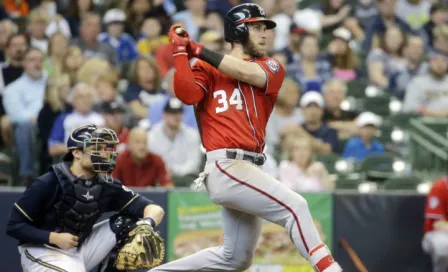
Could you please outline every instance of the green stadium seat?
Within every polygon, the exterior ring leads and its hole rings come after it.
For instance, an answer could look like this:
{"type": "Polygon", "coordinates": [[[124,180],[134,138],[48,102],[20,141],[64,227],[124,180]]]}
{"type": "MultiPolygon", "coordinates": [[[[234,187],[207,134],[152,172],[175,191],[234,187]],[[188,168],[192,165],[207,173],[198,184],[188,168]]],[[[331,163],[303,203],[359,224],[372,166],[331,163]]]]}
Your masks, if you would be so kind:
{"type": "Polygon", "coordinates": [[[362,181],[363,180],[361,175],[357,173],[353,173],[351,174],[343,175],[339,175],[335,183],[337,191],[338,190],[358,190],[359,185],[362,181]]]}
{"type": "Polygon", "coordinates": [[[331,153],[329,154],[324,155],[320,154],[316,155],[316,161],[322,162],[325,166],[327,170],[330,174],[333,174],[337,172],[335,168],[336,161],[337,162],[340,158],[339,154],[331,153]]]}
{"type": "Polygon", "coordinates": [[[396,159],[394,155],[389,153],[385,153],[383,154],[377,154],[371,155],[365,158],[361,163],[359,167],[359,172],[364,173],[369,180],[383,181],[391,177],[397,175],[393,168],[393,165],[396,159]]]}
{"type": "Polygon", "coordinates": [[[408,175],[404,176],[398,176],[387,179],[382,187],[386,190],[416,190],[418,183],[419,185],[422,181],[422,180],[416,176],[411,175],[408,175]]]}
{"type": "Polygon", "coordinates": [[[418,117],[420,115],[413,113],[397,113],[389,116],[384,120],[388,122],[389,122],[395,126],[400,128],[403,129],[409,129],[410,125],[409,120],[410,122],[410,119],[418,117]]]}
{"type": "Polygon", "coordinates": [[[366,79],[355,79],[357,80],[348,81],[347,84],[347,96],[352,96],[356,98],[364,98],[365,96],[365,90],[368,85],[368,80],[366,79]]]}
{"type": "Polygon", "coordinates": [[[374,113],[380,116],[389,116],[390,114],[389,104],[390,102],[390,97],[385,95],[383,96],[369,97],[365,97],[362,101],[362,105],[363,111],[369,111],[374,113]]]}

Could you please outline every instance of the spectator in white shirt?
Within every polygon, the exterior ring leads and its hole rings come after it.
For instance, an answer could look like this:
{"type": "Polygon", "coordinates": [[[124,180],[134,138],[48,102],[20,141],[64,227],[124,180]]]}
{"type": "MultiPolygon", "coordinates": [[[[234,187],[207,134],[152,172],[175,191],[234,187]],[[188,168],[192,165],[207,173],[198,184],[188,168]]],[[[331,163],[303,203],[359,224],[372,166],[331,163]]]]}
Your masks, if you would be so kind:
{"type": "Polygon", "coordinates": [[[201,162],[200,141],[199,133],[194,129],[182,123],[183,115],[183,105],[181,101],[176,98],[171,98],[167,103],[164,109],[163,117],[163,121],[155,125],[151,130],[148,135],[149,150],[154,153],[162,157],[165,162],[167,167],[173,176],[185,176],[191,174],[195,174],[199,172],[199,167],[201,162]]]}
{"type": "Polygon", "coordinates": [[[313,161],[314,153],[311,141],[307,138],[291,136],[293,137],[286,139],[286,149],[288,150],[287,159],[281,162],[279,168],[279,180],[282,182],[292,190],[296,192],[313,192],[333,190],[335,186],[333,180],[322,163],[313,161]]]}
{"type": "Polygon", "coordinates": [[[94,124],[98,126],[103,126],[105,122],[103,117],[100,114],[93,111],[95,89],[91,86],[84,83],[78,83],[73,89],[71,95],[68,100],[72,100],[73,112],[69,113],[63,113],[58,116],[54,124],[48,141],[49,153],[53,158],[57,158],[67,153],[66,142],[71,132],[81,126],[89,124],[94,124]]]}

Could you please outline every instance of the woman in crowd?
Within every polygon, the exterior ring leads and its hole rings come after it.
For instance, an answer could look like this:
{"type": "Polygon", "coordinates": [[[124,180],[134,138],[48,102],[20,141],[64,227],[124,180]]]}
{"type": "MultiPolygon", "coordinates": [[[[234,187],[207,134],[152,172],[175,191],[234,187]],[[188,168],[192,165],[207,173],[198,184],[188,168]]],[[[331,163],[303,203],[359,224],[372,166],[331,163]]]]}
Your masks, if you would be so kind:
{"type": "Polygon", "coordinates": [[[310,192],[329,191],[334,189],[335,187],[334,181],[328,173],[325,167],[322,163],[314,161],[314,154],[311,141],[307,138],[302,138],[293,136],[286,139],[285,143],[287,152],[287,160],[281,161],[279,168],[279,180],[282,182],[292,190],[296,192],[310,192]]]}
{"type": "Polygon", "coordinates": [[[141,28],[141,38],[137,44],[137,48],[140,54],[140,55],[147,56],[154,54],[159,48],[165,45],[169,44],[168,36],[162,34],[162,27],[160,23],[156,18],[152,17],[145,19],[141,28]]]}
{"type": "Polygon", "coordinates": [[[163,1],[157,0],[127,0],[126,11],[127,18],[126,25],[126,32],[130,34],[138,41],[140,33],[140,29],[146,17],[154,17],[161,23],[163,32],[167,31],[171,21],[169,16],[165,10],[163,5],[163,1]]]}
{"type": "Polygon", "coordinates": [[[85,13],[94,11],[94,5],[92,0],[71,0],[70,2],[69,13],[67,17],[67,20],[69,24],[72,37],[78,37],[79,35],[79,30],[80,26],[81,18],[85,13]]]}
{"type": "Polygon", "coordinates": [[[130,69],[128,90],[123,95],[124,100],[129,104],[134,114],[140,118],[146,118],[147,116],[148,108],[154,101],[163,96],[161,92],[161,76],[156,61],[150,57],[141,57],[133,62],[130,69]]]}
{"type": "Polygon", "coordinates": [[[62,68],[62,73],[68,75],[70,79],[70,86],[72,86],[76,84],[76,79],[78,70],[82,65],[84,62],[84,58],[82,54],[82,52],[79,47],[73,46],[69,47],[63,59],[62,68]]]}
{"type": "Polygon", "coordinates": [[[60,32],[57,32],[50,38],[48,48],[48,55],[44,65],[49,77],[59,75],[62,73],[62,69],[64,61],[64,57],[67,55],[68,45],[68,41],[65,35],[60,32]]]}
{"type": "Polygon", "coordinates": [[[367,58],[368,75],[370,83],[381,88],[394,88],[393,84],[390,84],[398,73],[400,71],[405,68],[406,64],[405,60],[403,57],[403,52],[406,42],[404,33],[397,27],[388,27],[386,31],[379,41],[379,48],[372,49],[367,58]]]}
{"type": "Polygon", "coordinates": [[[333,76],[344,80],[348,81],[356,79],[357,75],[356,70],[358,61],[356,55],[350,47],[349,43],[351,39],[351,34],[349,30],[341,27],[333,31],[333,39],[328,46],[328,52],[330,56],[333,72],[333,76]]]}
{"type": "Polygon", "coordinates": [[[322,32],[325,34],[331,34],[334,30],[342,25],[344,21],[348,16],[351,10],[349,6],[344,4],[344,0],[324,0],[321,6],[319,9],[322,14],[321,18],[322,32]]]}
{"type": "Polygon", "coordinates": [[[59,114],[71,111],[72,107],[67,101],[70,89],[70,79],[67,73],[49,78],[46,88],[44,104],[38,116],[37,122],[38,132],[38,137],[40,144],[40,153],[39,157],[40,161],[40,173],[46,173],[53,162],[53,161],[48,152],[48,140],[54,123],[59,114]]]}
{"type": "Polygon", "coordinates": [[[326,80],[332,77],[331,64],[326,59],[319,56],[319,41],[317,36],[313,34],[305,34],[300,40],[300,57],[297,63],[295,62],[288,66],[287,70],[289,75],[294,78],[295,81],[298,82],[304,92],[312,90],[315,91],[321,91],[322,85],[326,80]]]}

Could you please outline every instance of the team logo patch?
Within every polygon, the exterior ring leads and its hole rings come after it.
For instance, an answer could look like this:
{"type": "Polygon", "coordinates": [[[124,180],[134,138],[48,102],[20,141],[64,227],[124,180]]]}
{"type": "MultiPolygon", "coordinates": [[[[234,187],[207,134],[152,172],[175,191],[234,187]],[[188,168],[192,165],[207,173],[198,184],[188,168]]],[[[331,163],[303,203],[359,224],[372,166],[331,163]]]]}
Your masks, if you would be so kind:
{"type": "Polygon", "coordinates": [[[436,208],[439,204],[439,199],[437,197],[433,196],[434,197],[430,197],[428,203],[429,201],[429,208],[432,209],[436,208]]]}
{"type": "Polygon", "coordinates": [[[277,61],[272,59],[269,59],[265,61],[265,62],[267,66],[274,74],[278,73],[279,69],[280,71],[280,66],[278,62],[277,61]]]}

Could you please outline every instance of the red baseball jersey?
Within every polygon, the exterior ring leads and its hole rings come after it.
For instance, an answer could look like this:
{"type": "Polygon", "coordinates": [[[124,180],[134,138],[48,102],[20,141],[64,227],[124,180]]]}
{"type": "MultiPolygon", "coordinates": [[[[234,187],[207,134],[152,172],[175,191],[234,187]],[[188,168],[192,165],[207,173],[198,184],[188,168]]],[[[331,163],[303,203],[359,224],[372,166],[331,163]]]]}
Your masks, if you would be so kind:
{"type": "Polygon", "coordinates": [[[279,90],[282,84],[284,77],[284,70],[280,63],[276,60],[271,58],[261,58],[245,61],[252,61],[260,65],[267,75],[267,83],[265,88],[258,88],[233,78],[229,77],[207,63],[199,60],[195,63],[192,69],[194,74],[196,83],[204,90],[205,94],[203,98],[197,105],[197,109],[202,130],[202,138],[205,149],[208,151],[227,148],[236,148],[259,153],[263,151],[266,126],[269,118],[277,99],[279,90]]]}
{"type": "Polygon", "coordinates": [[[434,222],[438,220],[444,220],[448,219],[448,178],[444,178],[440,179],[433,184],[432,188],[427,196],[425,211],[425,217],[424,232],[432,231],[434,222]]]}

